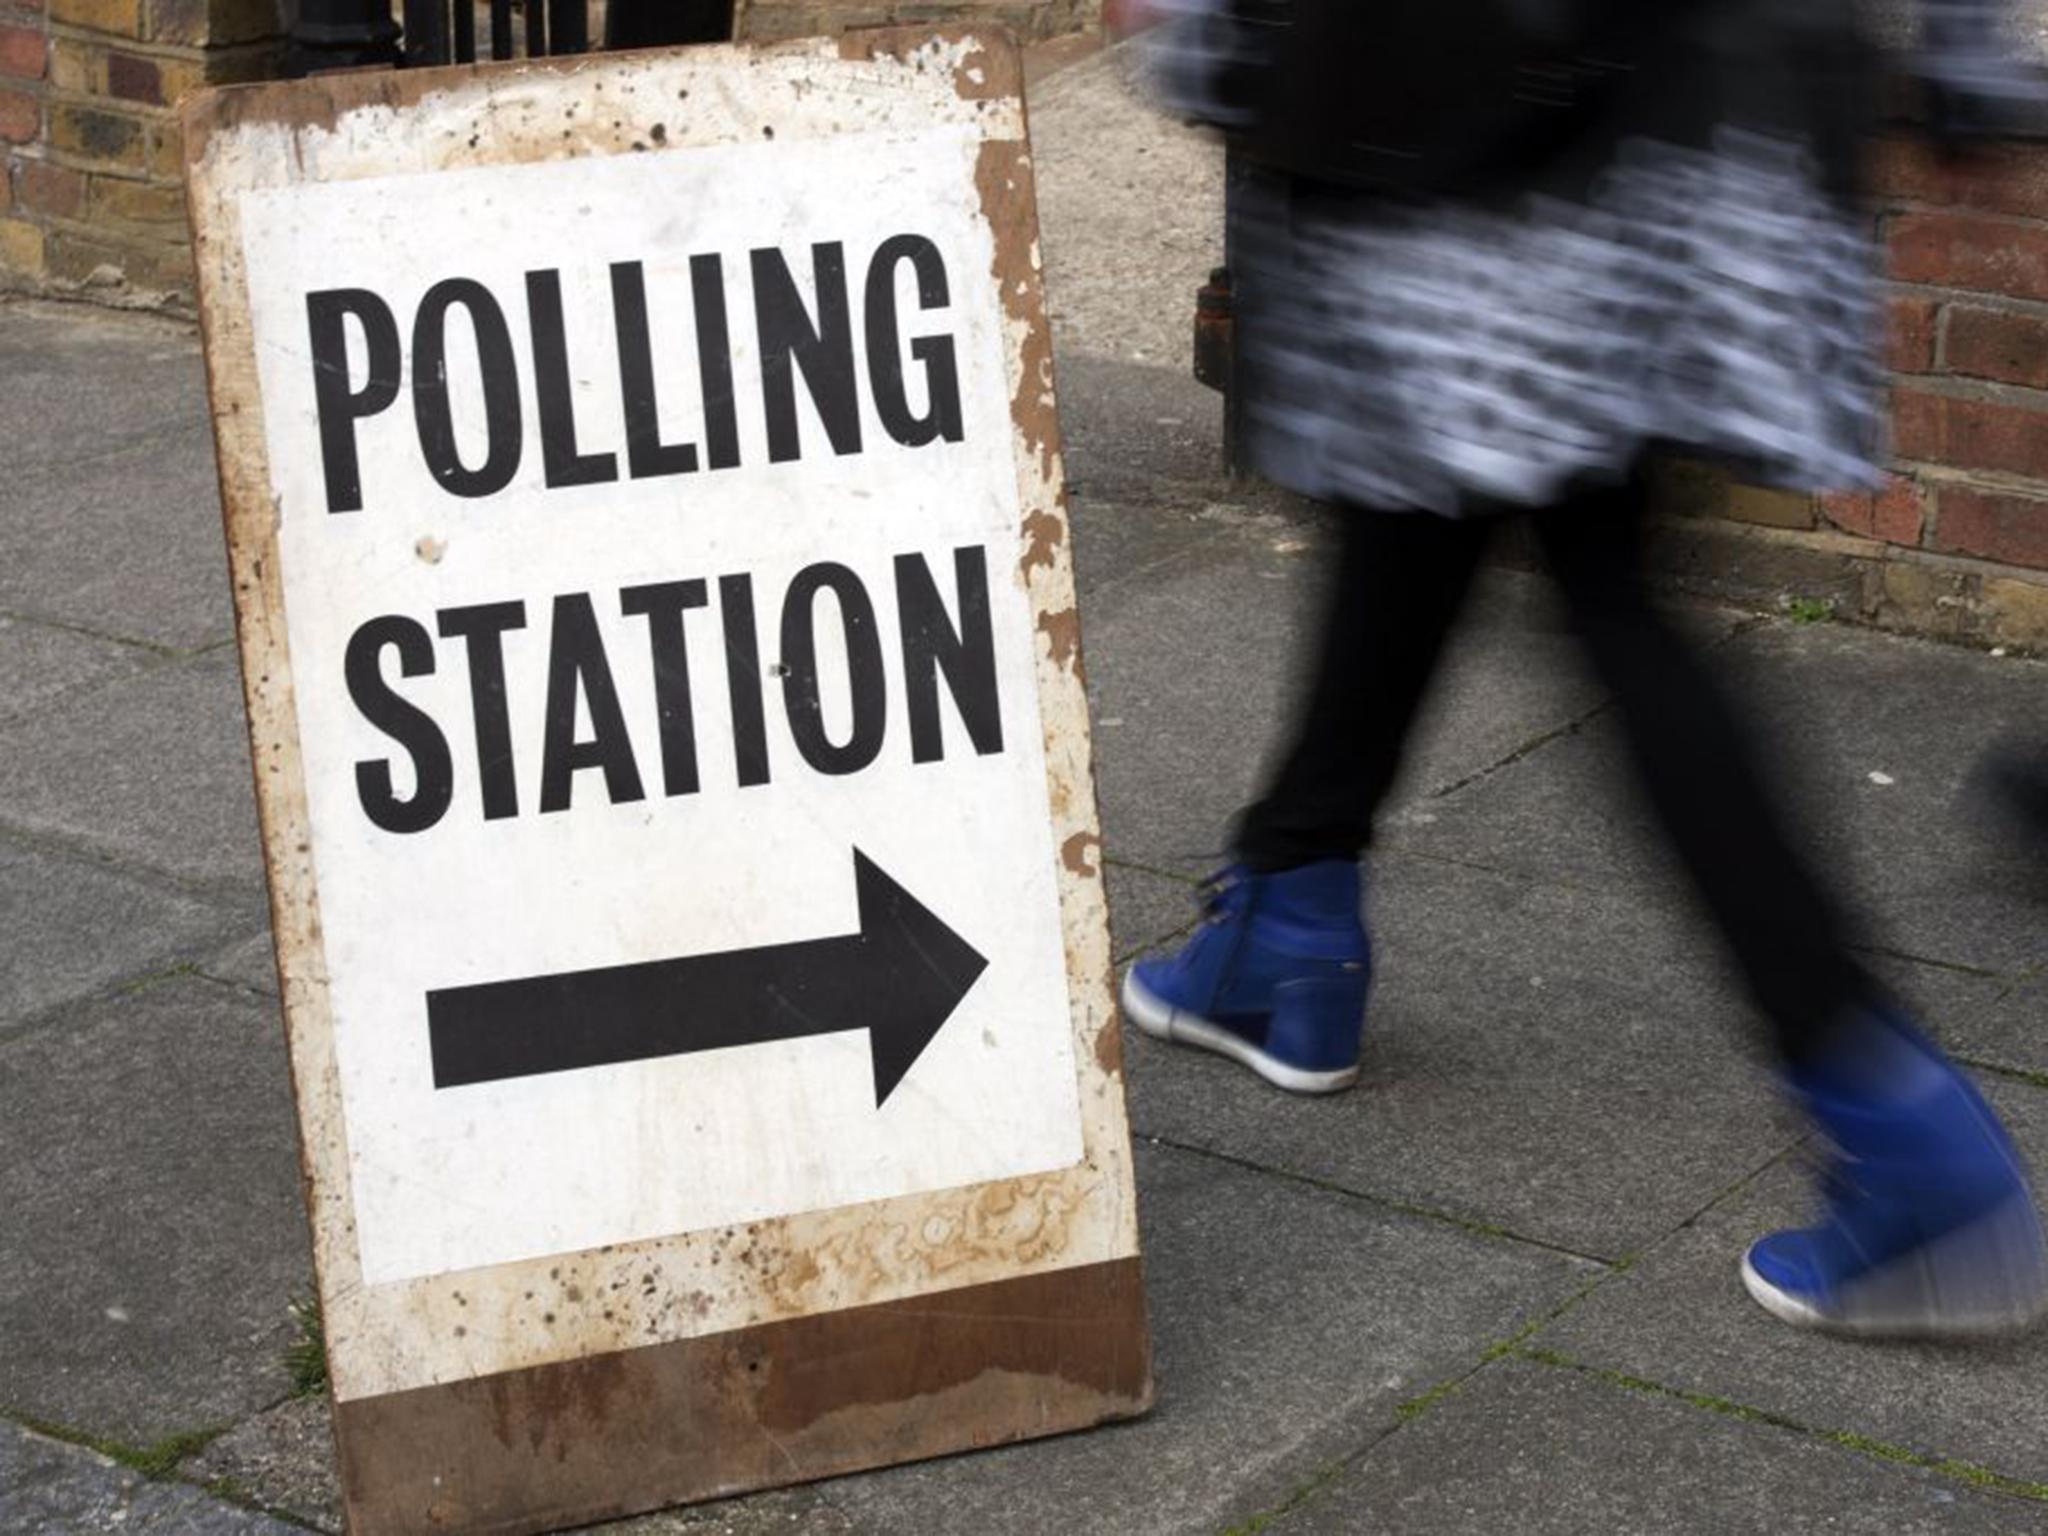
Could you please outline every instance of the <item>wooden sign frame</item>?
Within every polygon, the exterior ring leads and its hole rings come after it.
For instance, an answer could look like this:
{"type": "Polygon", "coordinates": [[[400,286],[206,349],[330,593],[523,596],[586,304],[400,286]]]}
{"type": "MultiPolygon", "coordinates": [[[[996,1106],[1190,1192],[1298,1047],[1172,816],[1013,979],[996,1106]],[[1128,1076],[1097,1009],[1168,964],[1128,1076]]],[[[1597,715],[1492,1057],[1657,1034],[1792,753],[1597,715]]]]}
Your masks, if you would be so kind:
{"type": "Polygon", "coordinates": [[[354,1531],[530,1531],[1095,1425],[1146,1411],[1152,1387],[1077,615],[1019,54],[1002,35],[961,29],[878,29],[836,41],[593,56],[452,69],[351,74],[202,93],[184,111],[187,172],[219,466],[252,747],[348,1518],[354,1531]],[[980,138],[977,186],[996,254],[1021,515],[1011,568],[1031,603],[1084,1156],[1070,1169],[391,1284],[366,1284],[361,1272],[296,690],[280,565],[281,508],[270,467],[239,206],[245,192],[313,182],[569,159],[774,139],[792,148],[845,130],[963,126],[980,138]],[[563,91],[604,102],[564,126],[563,91]]]}

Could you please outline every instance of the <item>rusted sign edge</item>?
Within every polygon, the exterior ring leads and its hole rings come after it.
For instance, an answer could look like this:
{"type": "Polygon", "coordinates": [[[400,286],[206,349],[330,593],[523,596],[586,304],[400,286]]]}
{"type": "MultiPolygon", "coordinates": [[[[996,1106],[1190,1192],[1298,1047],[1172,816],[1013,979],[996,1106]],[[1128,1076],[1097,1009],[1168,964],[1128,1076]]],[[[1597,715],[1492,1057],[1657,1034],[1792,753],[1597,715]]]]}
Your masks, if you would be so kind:
{"type": "Polygon", "coordinates": [[[1150,1405],[1151,1375],[1140,1264],[1133,1258],[984,1284],[934,1298],[915,1297],[490,1377],[343,1403],[337,1408],[346,1512],[352,1530],[534,1532],[625,1516],[667,1503],[717,1498],[1095,1426],[1140,1414],[1150,1405]]]}
{"type": "MultiPolygon", "coordinates": [[[[871,31],[840,43],[836,57],[878,66],[863,90],[891,89],[945,66],[947,89],[982,131],[981,187],[1004,305],[1021,514],[1016,570],[1029,595],[1042,637],[1037,666],[1085,1141],[1084,1163],[1067,1174],[1020,1179],[530,1262],[365,1291],[358,1283],[345,1127],[342,1121],[277,556],[276,528],[234,196],[245,186],[214,175],[218,144],[249,127],[285,127],[294,153],[363,107],[397,110],[468,90],[487,117],[508,88],[594,72],[605,79],[681,65],[676,55],[624,55],[239,87],[206,95],[186,107],[188,172],[212,403],[258,795],[308,1193],[337,1397],[366,1396],[772,1321],[1137,1254],[1136,1226],[1065,499],[1018,58],[1013,44],[974,28],[871,31]],[[589,1331],[545,1334],[507,1298],[523,1295],[534,1312],[612,1274],[646,1275],[687,1303],[692,1246],[751,1261],[760,1306],[700,1328],[669,1326],[594,1341],[589,1331]],[[404,1329],[459,1337],[467,1319],[532,1346],[510,1358],[413,1359],[398,1349],[404,1329]],[[895,1291],[854,1282],[883,1257],[845,1229],[851,1213],[891,1245],[940,1232],[940,1251],[895,1291]],[[1087,1223],[1088,1241],[1061,1243],[1061,1229],[1087,1223]],[[982,1246],[948,1246],[977,1233],[982,1246]]],[[[756,49],[692,50],[698,68],[736,64],[767,77],[834,56],[828,44],[797,42],[756,49]]],[[[643,122],[622,103],[611,144],[586,132],[553,155],[620,152],[643,122]]],[[[448,164],[547,158],[496,154],[474,137],[448,164]]]]}

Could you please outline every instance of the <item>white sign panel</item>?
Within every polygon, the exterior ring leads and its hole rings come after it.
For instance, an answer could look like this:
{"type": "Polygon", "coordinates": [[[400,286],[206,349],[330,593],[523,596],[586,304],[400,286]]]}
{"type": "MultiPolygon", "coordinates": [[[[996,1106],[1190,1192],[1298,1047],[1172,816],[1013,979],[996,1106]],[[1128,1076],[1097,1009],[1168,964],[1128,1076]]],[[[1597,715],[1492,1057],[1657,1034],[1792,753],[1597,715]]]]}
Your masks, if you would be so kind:
{"type": "Polygon", "coordinates": [[[259,187],[238,198],[246,273],[361,1277],[375,1285],[1072,1167],[1084,1146],[1030,601],[1017,577],[1018,479],[992,239],[976,199],[977,134],[959,126],[846,134],[791,149],[769,141],[259,187]]]}

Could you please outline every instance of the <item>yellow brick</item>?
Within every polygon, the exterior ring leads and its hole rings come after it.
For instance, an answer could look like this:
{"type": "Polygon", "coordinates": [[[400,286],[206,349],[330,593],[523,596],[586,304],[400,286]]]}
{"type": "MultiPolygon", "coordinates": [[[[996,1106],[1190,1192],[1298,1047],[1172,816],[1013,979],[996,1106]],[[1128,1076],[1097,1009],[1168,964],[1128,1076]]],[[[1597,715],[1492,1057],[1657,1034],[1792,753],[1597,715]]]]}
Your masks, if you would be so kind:
{"type": "Polygon", "coordinates": [[[282,30],[275,0],[143,0],[149,38],[164,43],[204,46],[232,45],[277,35],[282,30]]]}
{"type": "Polygon", "coordinates": [[[159,232],[182,229],[185,219],[185,204],[181,186],[128,180],[101,176],[92,178],[89,194],[89,221],[97,225],[109,221],[156,228],[159,232]]]}
{"type": "Polygon", "coordinates": [[[130,287],[154,291],[187,289],[191,286],[192,270],[188,246],[143,238],[108,229],[85,231],[61,229],[52,232],[46,264],[50,276],[77,284],[95,284],[96,279],[110,287],[113,273],[130,287]]]}
{"type": "Polygon", "coordinates": [[[22,275],[41,276],[45,269],[44,232],[35,225],[18,219],[0,219],[0,270],[22,275]]]}
{"type": "Polygon", "coordinates": [[[1653,470],[1651,500],[1655,511],[1682,516],[1726,516],[1732,490],[1732,481],[1726,469],[1706,462],[1679,457],[1670,457],[1657,462],[1653,470]]]}
{"type": "Polygon", "coordinates": [[[147,150],[143,123],[139,118],[70,103],[56,103],[50,108],[49,127],[51,143],[60,150],[99,163],[140,168],[145,162],[147,150]]]}
{"type": "Polygon", "coordinates": [[[106,49],[74,38],[60,36],[52,39],[49,65],[51,83],[57,90],[97,96],[106,94],[106,49]]]}
{"type": "Polygon", "coordinates": [[[180,181],[184,173],[182,130],[175,122],[164,122],[152,126],[146,163],[150,177],[160,181],[180,181]]]}
{"type": "Polygon", "coordinates": [[[1984,582],[1984,601],[1989,614],[1984,638],[2048,653],[2048,580],[2031,580],[2019,578],[1987,577],[1984,582]]]}
{"type": "Polygon", "coordinates": [[[1763,526],[1791,529],[1807,529],[1814,526],[1815,518],[1811,497],[1806,493],[1772,489],[1736,484],[1730,488],[1723,515],[1737,521],[1763,526]]]}
{"type": "Polygon", "coordinates": [[[132,38],[141,36],[141,8],[138,0],[49,0],[48,13],[53,22],[132,38]]]}
{"type": "Polygon", "coordinates": [[[207,64],[196,61],[160,57],[157,61],[162,84],[162,98],[166,106],[176,106],[181,99],[195,89],[210,82],[213,77],[207,64]]]}

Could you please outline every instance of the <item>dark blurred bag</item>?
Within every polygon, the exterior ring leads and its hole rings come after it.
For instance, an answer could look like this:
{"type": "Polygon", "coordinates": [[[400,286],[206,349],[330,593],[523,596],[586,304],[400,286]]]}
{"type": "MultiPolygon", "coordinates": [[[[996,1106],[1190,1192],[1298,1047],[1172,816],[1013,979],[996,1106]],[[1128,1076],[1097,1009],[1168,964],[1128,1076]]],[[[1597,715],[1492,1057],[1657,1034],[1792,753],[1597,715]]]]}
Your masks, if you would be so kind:
{"type": "Polygon", "coordinates": [[[1256,161],[1317,180],[1392,191],[1467,192],[1506,182],[1556,152],[1611,110],[1645,56],[1695,0],[1327,0],[1229,0],[1230,19],[1246,44],[1220,65],[1215,91],[1234,113],[1241,148],[1256,161]]]}

